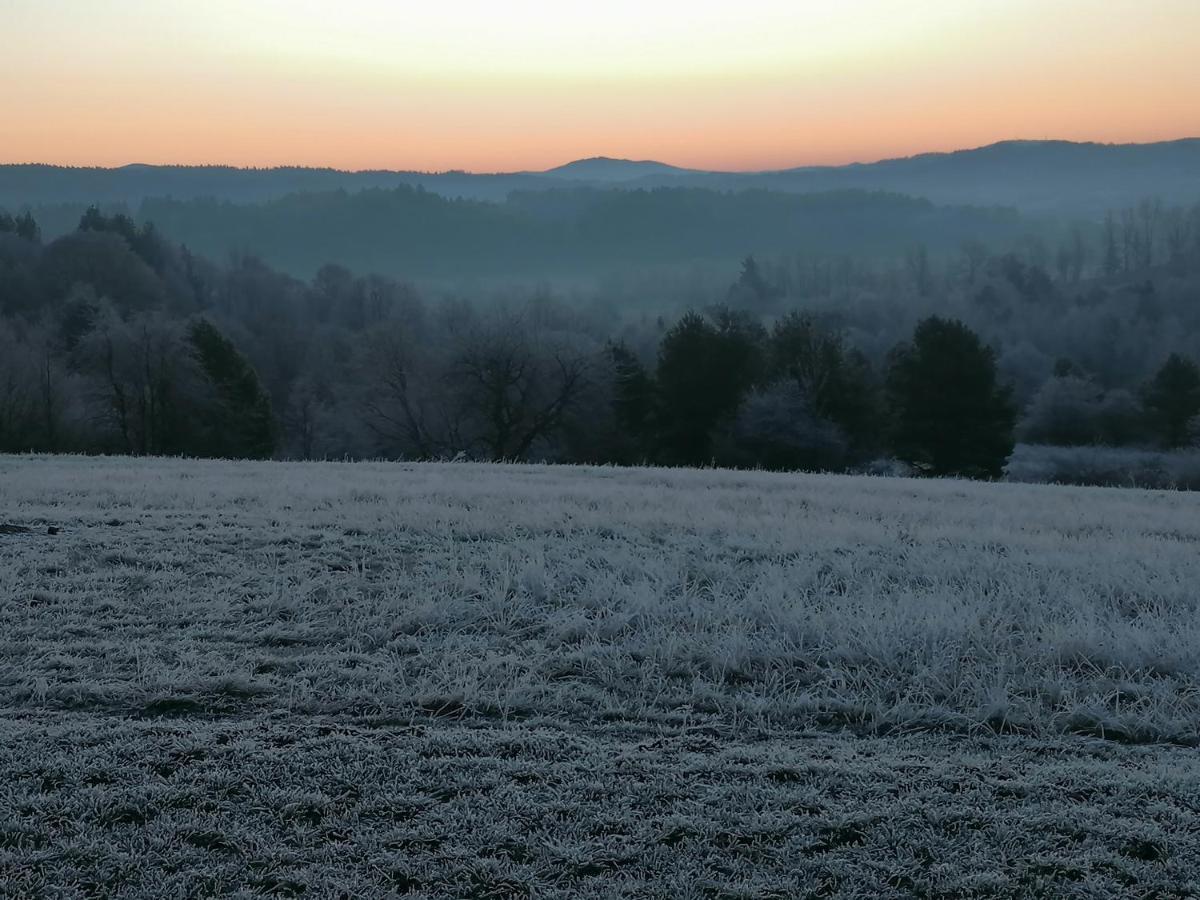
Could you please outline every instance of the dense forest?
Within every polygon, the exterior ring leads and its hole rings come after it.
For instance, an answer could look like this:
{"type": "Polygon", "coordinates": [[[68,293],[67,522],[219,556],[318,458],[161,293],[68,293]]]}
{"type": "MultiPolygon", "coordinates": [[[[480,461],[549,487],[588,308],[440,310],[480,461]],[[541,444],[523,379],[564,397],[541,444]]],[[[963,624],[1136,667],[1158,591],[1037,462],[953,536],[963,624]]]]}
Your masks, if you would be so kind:
{"type": "MultiPolygon", "coordinates": [[[[895,255],[919,241],[936,254],[952,250],[964,239],[1000,244],[1014,241],[1032,227],[1013,210],[936,206],[926,200],[892,194],[847,191],[801,195],[759,190],[727,192],[690,188],[639,190],[584,188],[514,192],[502,203],[447,198],[422,188],[403,188],[297,193],[257,204],[201,199],[148,198],[131,218],[150,223],[199,254],[215,259],[250,252],[289,274],[309,280],[325,262],[408,279],[451,281],[474,278],[578,280],[635,267],[675,266],[707,261],[730,265],[749,252],[777,253],[801,246],[815,253],[852,253],[858,256],[895,255]]],[[[72,204],[36,212],[47,236],[73,230],[84,208],[72,204]]]]}
{"type": "MultiPolygon", "coordinates": [[[[1177,448],[1197,441],[1200,383],[1200,210],[1147,202],[1111,213],[1097,229],[1071,229],[1056,246],[1033,236],[1000,253],[975,240],[938,256],[915,242],[893,262],[816,252],[748,256],[719,284],[696,285],[684,271],[644,303],[631,300],[636,284],[563,298],[544,288],[471,296],[423,291],[406,282],[326,263],[306,282],[277,271],[253,255],[236,254],[217,264],[125,216],[88,209],[71,233],[44,241],[34,216],[0,214],[0,449],[297,458],[358,457],[508,459],[751,466],[839,470],[869,468],[888,458],[929,473],[999,476],[1015,442],[1177,448]]],[[[570,191],[555,199],[572,216],[581,200],[570,191]]]]}

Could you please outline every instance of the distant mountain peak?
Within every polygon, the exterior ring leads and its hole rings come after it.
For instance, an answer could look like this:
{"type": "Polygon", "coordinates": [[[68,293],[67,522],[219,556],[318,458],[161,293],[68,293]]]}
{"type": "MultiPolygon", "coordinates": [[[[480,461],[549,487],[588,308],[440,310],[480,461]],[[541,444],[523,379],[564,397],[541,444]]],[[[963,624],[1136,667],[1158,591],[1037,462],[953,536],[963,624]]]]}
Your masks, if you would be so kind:
{"type": "Polygon", "coordinates": [[[601,156],[596,156],[572,161],[560,166],[537,173],[547,176],[581,180],[608,181],[622,181],[656,175],[684,174],[693,171],[652,160],[634,160],[601,156]]]}

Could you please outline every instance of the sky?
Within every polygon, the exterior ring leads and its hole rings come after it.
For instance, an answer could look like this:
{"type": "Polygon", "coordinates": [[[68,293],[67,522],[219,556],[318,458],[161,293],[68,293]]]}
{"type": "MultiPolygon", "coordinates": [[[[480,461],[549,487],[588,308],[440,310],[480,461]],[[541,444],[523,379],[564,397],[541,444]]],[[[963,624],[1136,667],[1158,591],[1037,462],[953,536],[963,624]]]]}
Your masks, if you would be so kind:
{"type": "Polygon", "coordinates": [[[704,169],[743,170],[862,161],[984,145],[1001,139],[1052,139],[1139,142],[1200,135],[1200,0],[689,0],[680,3],[649,0],[422,0],[0,0],[0,55],[6,70],[0,98],[0,161],[108,166],[135,163],[329,166],[348,169],[511,171],[541,169],[591,155],[651,159],[704,169]]]}

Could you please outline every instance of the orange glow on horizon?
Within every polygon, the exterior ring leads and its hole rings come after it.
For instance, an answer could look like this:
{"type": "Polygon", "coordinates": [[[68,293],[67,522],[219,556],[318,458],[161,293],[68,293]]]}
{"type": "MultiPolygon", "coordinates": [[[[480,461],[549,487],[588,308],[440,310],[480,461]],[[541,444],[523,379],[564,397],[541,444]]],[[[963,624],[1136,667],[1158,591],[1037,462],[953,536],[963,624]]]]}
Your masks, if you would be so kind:
{"type": "Polygon", "coordinates": [[[1200,5],[1192,0],[1063,0],[1053,5],[1024,0],[908,0],[859,0],[848,13],[826,3],[748,1],[733,16],[724,4],[617,3],[599,18],[528,0],[514,0],[502,20],[484,4],[462,3],[459,18],[406,4],[371,0],[344,0],[336,17],[316,0],[214,0],[203,5],[174,0],[118,0],[102,5],[73,0],[9,0],[0,52],[20,78],[0,105],[0,162],[42,162],[80,166],[143,163],[330,166],[334,168],[497,171],[536,170],[595,155],[657,160],[700,169],[743,170],[843,163],[970,147],[1013,138],[1142,142],[1200,135],[1200,5]]]}

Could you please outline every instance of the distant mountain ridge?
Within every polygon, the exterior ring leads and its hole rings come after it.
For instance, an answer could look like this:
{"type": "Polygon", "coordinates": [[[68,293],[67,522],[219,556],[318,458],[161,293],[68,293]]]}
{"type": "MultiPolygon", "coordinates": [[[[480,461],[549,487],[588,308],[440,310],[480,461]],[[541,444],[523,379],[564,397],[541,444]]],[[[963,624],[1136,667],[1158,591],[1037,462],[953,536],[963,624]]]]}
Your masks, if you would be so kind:
{"type": "Polygon", "coordinates": [[[1200,137],[1175,140],[1140,144],[1109,144],[1052,140],[1016,140],[1000,142],[973,149],[934,153],[835,167],[802,167],[749,176],[752,182],[780,190],[811,190],[853,188],[896,191],[926,198],[938,203],[1006,204],[1031,212],[1098,212],[1132,203],[1151,195],[1170,202],[1200,202],[1200,137]]]}
{"type": "Polygon", "coordinates": [[[73,168],[42,165],[0,165],[0,208],[16,209],[61,204],[124,204],[133,207],[150,197],[206,198],[237,203],[260,203],[295,193],[411,186],[454,198],[502,202],[513,192],[576,187],[622,188],[697,187],[719,190],[765,189],[799,194],[848,189],[902,193],[942,204],[1001,205],[1039,213],[1095,214],[1154,195],[1172,202],[1200,202],[1200,137],[1144,144],[1108,144],[1045,140],[1005,141],[977,148],[838,166],[807,166],[763,172],[712,172],[682,168],[658,161],[599,157],[577,160],[540,172],[480,174],[465,172],[343,171],[332,169],[290,167],[247,169],[224,166],[156,166],[139,164],[115,168],[73,168]]]}
{"type": "Polygon", "coordinates": [[[600,156],[577,160],[536,174],[586,181],[609,181],[616,182],[629,181],[638,178],[660,176],[678,176],[692,174],[700,174],[698,170],[687,169],[652,160],[636,160],[620,159],[600,156]]]}

